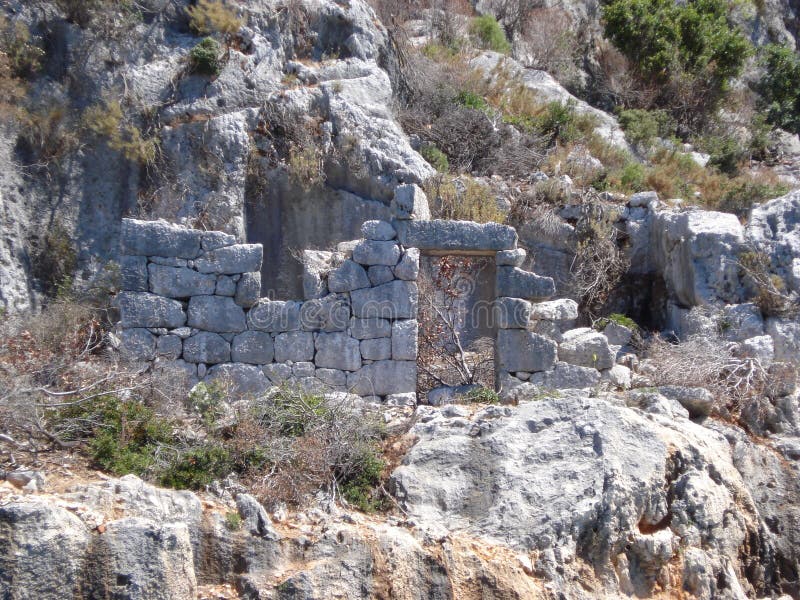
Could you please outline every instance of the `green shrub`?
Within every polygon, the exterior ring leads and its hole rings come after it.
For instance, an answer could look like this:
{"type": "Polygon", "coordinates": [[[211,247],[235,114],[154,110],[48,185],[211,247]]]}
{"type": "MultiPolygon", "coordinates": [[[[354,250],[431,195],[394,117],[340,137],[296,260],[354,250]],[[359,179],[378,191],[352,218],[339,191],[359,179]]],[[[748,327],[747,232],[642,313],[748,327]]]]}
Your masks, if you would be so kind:
{"type": "Polygon", "coordinates": [[[302,436],[309,425],[325,419],[330,413],[324,397],[306,393],[300,390],[284,386],[271,400],[271,404],[262,418],[269,420],[272,425],[276,427],[282,435],[294,437],[302,436]]]}
{"type": "Polygon", "coordinates": [[[221,67],[219,59],[221,51],[219,43],[212,38],[206,37],[193,47],[190,53],[190,60],[193,71],[205,75],[214,76],[219,74],[221,67]]]}
{"type": "Polygon", "coordinates": [[[449,170],[449,161],[446,154],[439,149],[435,144],[425,144],[420,148],[420,153],[427,162],[440,173],[447,173],[449,170]]]}
{"type": "Polygon", "coordinates": [[[759,83],[758,88],[762,98],[761,103],[767,112],[767,119],[769,123],[795,133],[800,133],[800,56],[789,47],[772,44],[764,47],[761,61],[764,68],[764,73],[759,83]]]}
{"type": "Polygon", "coordinates": [[[32,272],[35,278],[41,282],[44,293],[51,297],[58,297],[60,291],[63,298],[63,291],[71,286],[72,279],[77,267],[77,251],[69,231],[59,222],[57,221],[51,224],[33,256],[32,265],[32,272]]]}
{"type": "Polygon", "coordinates": [[[657,137],[669,137],[675,128],[667,112],[663,110],[654,110],[630,109],[619,112],[619,122],[624,131],[629,142],[645,150],[649,150],[657,137]]]}
{"type": "Polygon", "coordinates": [[[234,464],[229,451],[219,443],[210,443],[209,444],[189,449],[178,456],[162,473],[160,479],[162,485],[178,489],[201,489],[216,479],[226,476],[234,470],[234,464]]]}
{"type": "Polygon", "coordinates": [[[226,528],[232,531],[236,531],[240,530],[244,522],[238,512],[227,512],[225,515],[225,524],[226,528]]]}
{"type": "Polygon", "coordinates": [[[477,39],[479,43],[483,48],[506,54],[510,52],[511,46],[507,39],[502,27],[492,15],[483,15],[472,19],[470,26],[470,34],[477,39]]]}
{"type": "Polygon", "coordinates": [[[739,173],[739,167],[741,163],[746,157],[747,153],[738,141],[731,137],[714,137],[707,141],[706,143],[710,156],[707,166],[716,168],[721,172],[727,175],[734,176],[739,173]]]}
{"type": "Polygon", "coordinates": [[[498,404],[500,400],[498,393],[494,390],[486,387],[481,386],[470,391],[466,397],[467,401],[474,403],[498,404]]]}
{"type": "Polygon", "coordinates": [[[461,91],[456,97],[455,102],[465,107],[484,112],[489,112],[491,109],[489,103],[481,96],[475,93],[468,91],[461,91]]]}
{"type": "Polygon", "coordinates": [[[87,108],[82,117],[84,126],[97,136],[104,137],[109,147],[121,153],[130,161],[146,165],[150,165],[155,162],[159,151],[159,141],[157,137],[145,137],[140,129],[126,118],[121,105],[117,100],[99,104],[87,108]]]}
{"type": "Polygon", "coordinates": [[[201,382],[194,386],[190,392],[188,397],[190,405],[201,417],[204,425],[208,428],[212,427],[222,413],[221,405],[227,397],[226,389],[217,381],[208,384],[201,382]]]}
{"type": "Polygon", "coordinates": [[[639,328],[636,322],[631,318],[619,313],[612,313],[606,317],[599,319],[596,324],[597,329],[600,331],[604,330],[607,325],[612,322],[616,324],[627,328],[633,331],[637,331],[639,328]]]}
{"type": "Polygon", "coordinates": [[[382,473],[386,466],[385,462],[381,459],[376,449],[369,448],[364,450],[347,475],[340,483],[342,494],[347,501],[365,512],[373,512],[380,508],[379,496],[374,491],[380,482],[382,473]]]}

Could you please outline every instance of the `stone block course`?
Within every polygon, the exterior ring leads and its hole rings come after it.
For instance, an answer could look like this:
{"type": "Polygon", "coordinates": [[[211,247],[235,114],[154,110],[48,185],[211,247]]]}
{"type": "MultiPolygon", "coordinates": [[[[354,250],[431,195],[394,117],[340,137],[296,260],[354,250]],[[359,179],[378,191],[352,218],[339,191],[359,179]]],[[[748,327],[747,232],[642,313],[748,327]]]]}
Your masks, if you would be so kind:
{"type": "Polygon", "coordinates": [[[188,325],[202,330],[220,333],[245,331],[247,325],[244,310],[236,304],[232,298],[219,296],[194,296],[189,300],[188,309],[188,325]]]}
{"type": "Polygon", "coordinates": [[[514,228],[496,223],[482,224],[466,221],[431,220],[433,221],[401,221],[397,223],[398,239],[403,246],[445,254],[447,253],[486,254],[502,250],[516,249],[517,235],[514,228]]]}
{"type": "Polygon", "coordinates": [[[193,363],[200,363],[209,364],[224,363],[230,361],[230,345],[223,337],[218,334],[209,332],[201,332],[184,340],[183,345],[183,357],[185,361],[193,363]]]}
{"type": "Polygon", "coordinates": [[[202,274],[194,270],[184,267],[172,267],[152,263],[148,266],[149,280],[149,287],[151,292],[158,295],[173,298],[188,298],[195,295],[213,295],[216,287],[216,276],[208,274],[202,274]]]}
{"type": "Polygon", "coordinates": [[[200,249],[201,231],[189,229],[160,220],[156,221],[143,221],[132,219],[123,219],[121,231],[121,250],[123,254],[145,256],[160,256],[193,259],[199,255],[200,249]]]}
{"type": "Polygon", "coordinates": [[[353,261],[362,265],[384,265],[392,267],[396,265],[400,259],[401,253],[400,246],[394,241],[384,241],[364,240],[354,247],[353,254],[353,261]]]}
{"type": "Polygon", "coordinates": [[[121,316],[121,323],[123,328],[150,327],[159,327],[174,328],[182,326],[186,321],[186,315],[180,302],[153,294],[144,292],[123,292],[117,295],[117,301],[121,316]]]}
{"type": "Polygon", "coordinates": [[[202,273],[229,274],[238,274],[248,272],[260,271],[263,251],[261,244],[238,244],[240,245],[229,246],[206,252],[195,261],[195,268],[202,273]]]}
{"type": "Polygon", "coordinates": [[[274,349],[272,337],[267,332],[253,331],[245,331],[234,337],[232,344],[231,359],[235,362],[240,362],[254,364],[266,364],[271,363],[274,357],[274,349]]]}

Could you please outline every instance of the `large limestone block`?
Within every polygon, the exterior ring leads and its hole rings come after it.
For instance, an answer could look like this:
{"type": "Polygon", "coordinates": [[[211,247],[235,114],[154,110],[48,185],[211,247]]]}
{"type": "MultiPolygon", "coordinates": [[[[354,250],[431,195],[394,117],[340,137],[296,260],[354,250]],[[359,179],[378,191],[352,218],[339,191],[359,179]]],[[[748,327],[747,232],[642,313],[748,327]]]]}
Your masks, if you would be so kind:
{"type": "Polygon", "coordinates": [[[539,276],[534,273],[525,271],[515,267],[504,267],[497,267],[496,286],[495,294],[499,297],[512,297],[521,298],[533,301],[541,301],[546,300],[555,294],[555,284],[552,278],[539,276]]]}
{"type": "Polygon", "coordinates": [[[216,287],[216,276],[209,274],[203,274],[191,269],[183,267],[173,267],[154,264],[148,265],[150,291],[156,294],[172,298],[186,298],[197,295],[213,295],[216,287]]]}
{"type": "Polygon", "coordinates": [[[147,256],[133,256],[125,255],[120,258],[121,288],[127,291],[145,292],[149,291],[148,282],[147,256]]]}
{"type": "Polygon", "coordinates": [[[173,335],[162,335],[158,337],[156,345],[156,354],[160,357],[169,360],[175,360],[180,358],[182,354],[182,339],[177,335],[173,335]]]}
{"type": "Polygon", "coordinates": [[[578,306],[577,302],[571,299],[558,299],[550,301],[537,303],[532,306],[531,315],[531,320],[543,320],[556,321],[561,324],[574,323],[578,317],[578,306]]]}
{"type": "Polygon", "coordinates": [[[550,371],[538,373],[534,373],[530,378],[529,382],[541,387],[551,389],[578,389],[593,388],[599,384],[601,380],[601,374],[597,369],[579,366],[563,362],[557,362],[554,369],[550,371]]]}
{"type": "Polygon", "coordinates": [[[404,253],[400,261],[394,268],[394,276],[398,279],[410,281],[413,281],[417,279],[419,274],[419,265],[420,253],[417,248],[407,248],[404,253]]]}
{"type": "Polygon", "coordinates": [[[384,360],[392,358],[392,339],[388,338],[374,338],[360,341],[360,349],[362,358],[366,360],[384,360]]]}
{"type": "Polygon", "coordinates": [[[154,221],[143,221],[127,218],[122,220],[121,237],[121,250],[123,254],[147,256],[175,257],[189,259],[197,258],[200,250],[201,231],[188,229],[162,220],[154,221]]]}
{"type": "Polygon", "coordinates": [[[365,239],[379,241],[386,241],[394,239],[396,236],[396,232],[393,226],[389,222],[380,220],[370,220],[363,223],[361,227],[361,232],[365,239]]]}
{"type": "Polygon", "coordinates": [[[238,363],[226,363],[219,364],[211,368],[205,380],[208,382],[218,381],[230,384],[232,393],[241,396],[260,396],[272,385],[263,372],[259,367],[253,365],[238,363]]]}
{"type": "Polygon", "coordinates": [[[195,363],[213,364],[226,362],[230,360],[230,344],[221,336],[215,333],[207,332],[201,332],[184,340],[183,345],[183,357],[186,362],[195,363]]]}
{"type": "Polygon", "coordinates": [[[353,251],[353,261],[362,265],[383,265],[393,267],[398,263],[401,253],[399,245],[394,241],[383,241],[365,240],[356,245],[353,251]]]}
{"type": "Polygon", "coordinates": [[[497,252],[496,257],[496,266],[504,266],[521,267],[526,257],[527,253],[524,248],[517,248],[512,250],[506,250],[497,252]]]}
{"type": "Polygon", "coordinates": [[[359,264],[351,260],[345,260],[340,267],[331,271],[328,275],[328,289],[332,292],[348,292],[359,289],[370,287],[370,281],[364,268],[359,264]]]}
{"type": "Polygon", "coordinates": [[[358,371],[348,374],[347,381],[347,388],[353,393],[363,396],[373,395],[380,396],[402,393],[416,392],[417,367],[415,361],[405,361],[383,360],[362,366],[358,371]]]}
{"type": "Polygon", "coordinates": [[[316,354],[315,363],[317,367],[334,369],[346,371],[357,371],[361,366],[360,342],[345,333],[337,332],[335,333],[319,333],[316,337],[316,354]]]}
{"type": "Polygon", "coordinates": [[[236,274],[259,271],[261,267],[263,249],[260,244],[240,244],[229,246],[206,252],[195,261],[195,268],[202,273],[229,274],[236,274]]]}
{"type": "Polygon", "coordinates": [[[183,326],[186,322],[186,315],[180,302],[153,294],[144,292],[121,292],[117,297],[121,318],[122,328],[142,327],[151,328],[177,328],[183,326]]]}
{"type": "Polygon", "coordinates": [[[24,500],[0,504],[0,597],[13,599],[80,598],[91,534],[87,526],[74,514],[56,505],[51,501],[29,497],[24,500]]]}
{"type": "Polygon", "coordinates": [[[259,300],[261,292],[261,272],[249,272],[242,275],[236,286],[236,290],[234,299],[237,304],[243,307],[248,308],[252,306],[259,300]]]}
{"type": "Polygon", "coordinates": [[[512,227],[495,223],[487,223],[483,224],[467,221],[435,220],[431,221],[397,221],[398,239],[403,246],[417,248],[421,250],[483,254],[501,250],[515,249],[517,242],[517,233],[512,227]]]}
{"type": "Polygon", "coordinates": [[[267,299],[262,299],[248,311],[247,320],[248,328],[251,329],[272,332],[282,332],[300,329],[300,315],[301,303],[294,301],[271,301],[267,299]]]}
{"type": "Polygon", "coordinates": [[[329,272],[334,266],[335,258],[338,254],[328,251],[308,250],[304,250],[302,259],[303,269],[303,297],[307,300],[322,297],[328,293],[327,278],[329,272]]]}
{"type": "Polygon", "coordinates": [[[312,332],[298,331],[292,331],[276,335],[274,344],[275,361],[279,363],[313,361],[314,357],[314,336],[312,332]]]}
{"type": "Polygon", "coordinates": [[[350,334],[357,339],[368,339],[386,337],[392,336],[392,323],[386,319],[375,318],[363,319],[354,317],[350,321],[350,334]]]}
{"type": "Polygon", "coordinates": [[[368,268],[368,274],[369,280],[372,286],[380,285],[386,283],[395,279],[393,271],[391,267],[384,265],[373,265],[368,268]]]}
{"type": "Polygon", "coordinates": [[[350,319],[350,307],[349,300],[346,294],[330,294],[322,298],[310,300],[303,303],[300,312],[301,327],[305,330],[330,332],[347,330],[350,319]]]}
{"type": "Polygon", "coordinates": [[[188,325],[202,330],[216,332],[240,332],[246,329],[246,320],[244,310],[230,297],[212,296],[195,296],[190,299],[188,307],[188,325]]]}
{"type": "Polygon", "coordinates": [[[495,300],[494,307],[494,316],[497,327],[504,329],[525,329],[529,325],[532,307],[531,302],[518,298],[500,297],[495,300]]]}
{"type": "Polygon", "coordinates": [[[267,364],[272,362],[274,354],[274,350],[272,337],[267,332],[253,331],[245,331],[234,338],[232,343],[231,352],[231,360],[234,362],[240,362],[254,364],[267,364]]]}
{"type": "Polygon", "coordinates": [[[202,250],[207,251],[215,250],[226,246],[230,246],[236,244],[236,236],[220,231],[207,231],[202,234],[201,241],[201,246],[202,250]]]}
{"type": "Polygon", "coordinates": [[[418,304],[418,292],[417,285],[413,282],[396,280],[376,287],[353,291],[351,294],[352,310],[354,316],[360,318],[380,318],[384,319],[415,318],[418,304]]]}
{"type": "Polygon", "coordinates": [[[416,220],[421,221],[430,219],[431,215],[427,197],[422,189],[417,184],[405,184],[396,187],[391,205],[392,214],[396,220],[416,220]]]}
{"type": "Polygon", "coordinates": [[[122,357],[127,360],[138,361],[147,361],[155,359],[156,345],[156,337],[147,328],[131,328],[122,330],[120,350],[122,357]]]}
{"type": "Polygon", "coordinates": [[[558,347],[558,355],[560,360],[571,364],[603,370],[613,367],[615,363],[614,353],[609,346],[608,339],[601,333],[591,328],[579,328],[565,332],[558,347]]]}
{"type": "Polygon", "coordinates": [[[549,370],[555,366],[557,351],[556,343],[545,337],[532,332],[516,329],[500,329],[497,333],[497,343],[498,363],[501,370],[511,372],[526,372],[530,373],[549,370]]]}
{"type": "Polygon", "coordinates": [[[391,352],[391,358],[395,360],[409,360],[414,361],[417,359],[418,347],[418,322],[415,318],[408,320],[397,320],[392,325],[391,352]]]}

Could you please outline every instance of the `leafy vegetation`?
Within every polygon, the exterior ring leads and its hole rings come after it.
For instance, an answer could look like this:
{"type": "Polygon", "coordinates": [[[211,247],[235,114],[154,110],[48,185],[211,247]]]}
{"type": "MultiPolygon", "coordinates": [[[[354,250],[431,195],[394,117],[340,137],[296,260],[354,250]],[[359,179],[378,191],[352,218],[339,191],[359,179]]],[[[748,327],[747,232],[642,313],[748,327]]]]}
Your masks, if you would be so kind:
{"type": "Polygon", "coordinates": [[[85,110],[83,117],[84,126],[94,134],[105,139],[110,148],[121,153],[126,159],[139,164],[149,165],[155,162],[159,151],[159,140],[155,137],[145,137],[141,130],[126,117],[119,101],[114,100],[109,102],[92,106],[85,110]]]}
{"type": "Polygon", "coordinates": [[[767,112],[767,119],[769,123],[795,133],[800,133],[800,56],[789,47],[777,45],[768,45],[763,50],[761,61],[764,69],[764,73],[758,87],[762,100],[762,106],[767,112]]]}
{"type": "Polygon", "coordinates": [[[508,55],[511,50],[511,46],[507,39],[502,27],[497,21],[494,16],[488,14],[480,16],[474,18],[470,25],[470,34],[476,38],[481,47],[508,55]]]}
{"type": "Polygon", "coordinates": [[[53,297],[58,296],[60,291],[67,290],[70,286],[77,267],[77,252],[71,234],[61,222],[57,221],[52,223],[41,240],[32,260],[32,272],[35,278],[41,282],[43,292],[48,296],[53,297]]]}
{"type": "Polygon", "coordinates": [[[425,160],[435,169],[440,173],[447,173],[450,167],[447,155],[440,150],[435,144],[425,144],[420,148],[420,153],[425,160]]]}
{"type": "Polygon", "coordinates": [[[467,401],[474,403],[497,404],[500,402],[499,394],[493,389],[483,386],[475,388],[468,393],[466,397],[467,401]]]}
{"type": "Polygon", "coordinates": [[[216,34],[229,38],[238,32],[242,25],[242,21],[238,16],[234,8],[229,5],[223,0],[198,0],[195,5],[187,7],[186,11],[189,17],[189,27],[197,34],[206,36],[216,34]]]}
{"type": "Polygon", "coordinates": [[[219,57],[221,51],[219,43],[211,37],[206,37],[193,47],[190,53],[190,62],[193,71],[201,74],[213,76],[218,75],[221,69],[219,57]]]}

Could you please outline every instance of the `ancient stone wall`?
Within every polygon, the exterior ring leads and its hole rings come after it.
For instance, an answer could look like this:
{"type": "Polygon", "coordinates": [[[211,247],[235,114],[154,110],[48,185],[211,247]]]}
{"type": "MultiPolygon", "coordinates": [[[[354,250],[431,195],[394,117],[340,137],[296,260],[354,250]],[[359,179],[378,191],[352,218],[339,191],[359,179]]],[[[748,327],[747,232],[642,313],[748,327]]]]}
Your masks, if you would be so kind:
{"type": "Polygon", "coordinates": [[[426,197],[416,185],[399,186],[392,204],[393,221],[366,220],[361,229],[363,239],[341,243],[332,251],[305,251],[303,258],[304,301],[279,301],[261,297],[262,245],[237,243],[232,235],[188,229],[162,221],[123,220],[121,262],[124,291],[119,295],[121,352],[127,360],[170,362],[184,370],[195,381],[227,377],[242,393],[261,393],[270,386],[288,382],[312,391],[339,390],[395,404],[410,404],[416,402],[418,329],[417,325],[419,254],[494,256],[496,273],[493,315],[496,338],[496,377],[498,388],[507,392],[526,382],[552,387],[568,384],[583,388],[598,383],[602,372],[614,366],[615,358],[604,335],[585,329],[571,330],[577,318],[577,305],[571,300],[548,301],[555,292],[553,280],[520,269],[526,251],[518,247],[514,228],[494,223],[430,220],[426,197]]]}

